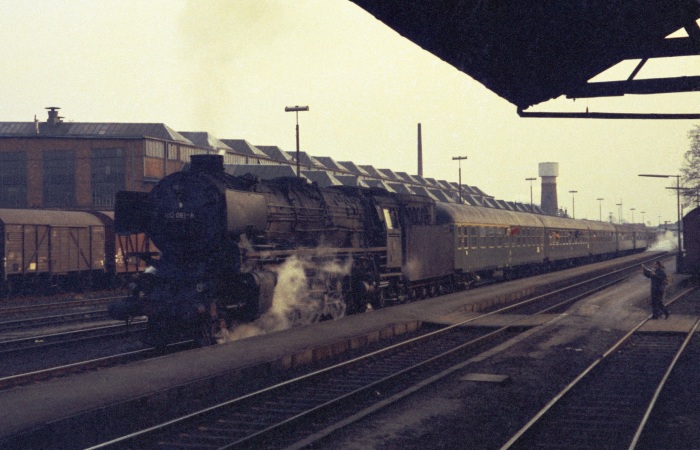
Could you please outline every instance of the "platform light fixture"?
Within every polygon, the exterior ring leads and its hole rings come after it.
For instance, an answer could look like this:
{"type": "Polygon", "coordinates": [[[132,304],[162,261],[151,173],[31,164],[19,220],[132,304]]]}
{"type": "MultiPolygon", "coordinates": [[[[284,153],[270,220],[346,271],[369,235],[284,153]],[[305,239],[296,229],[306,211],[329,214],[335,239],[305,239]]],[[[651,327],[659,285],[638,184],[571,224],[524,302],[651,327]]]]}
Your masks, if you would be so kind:
{"type": "Polygon", "coordinates": [[[602,201],[604,201],[604,198],[598,198],[596,199],[599,203],[599,219],[602,223],[602,201]]]}
{"type": "Polygon", "coordinates": [[[466,156],[458,156],[456,157],[452,157],[452,160],[457,160],[458,162],[458,174],[459,194],[460,204],[463,203],[462,192],[461,171],[461,161],[469,158],[466,156]]]}
{"type": "Polygon", "coordinates": [[[579,192],[575,190],[571,190],[568,192],[572,194],[572,218],[575,219],[575,194],[579,192]]]}
{"type": "Polygon", "coordinates": [[[299,158],[300,156],[299,131],[298,112],[309,111],[309,106],[289,106],[285,108],[285,112],[295,112],[296,116],[296,155],[297,177],[300,177],[300,162],[299,158]]]}
{"type": "Polygon", "coordinates": [[[667,178],[676,178],[676,187],[675,187],[677,195],[677,242],[678,248],[676,270],[677,271],[681,269],[682,257],[681,226],[681,217],[680,194],[681,189],[680,186],[680,179],[681,175],[648,174],[639,174],[640,177],[667,178]]]}
{"type": "Polygon", "coordinates": [[[530,182],[530,198],[531,212],[534,212],[533,205],[533,186],[532,182],[538,179],[535,177],[528,177],[530,178],[526,178],[525,180],[530,182]]]}
{"type": "Polygon", "coordinates": [[[634,223],[634,211],[637,209],[633,207],[634,208],[630,208],[631,214],[631,223],[634,223]]]}

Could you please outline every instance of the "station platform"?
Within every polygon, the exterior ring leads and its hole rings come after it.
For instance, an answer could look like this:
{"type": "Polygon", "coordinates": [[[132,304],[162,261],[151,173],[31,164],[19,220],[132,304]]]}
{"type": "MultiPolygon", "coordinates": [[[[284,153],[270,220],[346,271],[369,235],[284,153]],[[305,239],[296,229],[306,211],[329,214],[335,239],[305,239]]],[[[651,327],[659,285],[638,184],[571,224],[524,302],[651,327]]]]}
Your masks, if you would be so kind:
{"type": "MultiPolygon", "coordinates": [[[[533,295],[587,273],[607,273],[622,262],[649,257],[647,253],[447,295],[310,325],[146,360],[122,366],[74,375],[0,392],[0,448],[84,448],[97,443],[87,440],[86,436],[100,436],[104,441],[136,430],[124,427],[126,423],[143,428],[154,424],[153,418],[174,417],[210,406],[226,399],[226,392],[246,378],[264,376],[326,359],[380,340],[419,329],[424,323],[449,324],[472,317],[483,308],[533,295]]],[[[493,326],[504,319],[494,315],[475,324],[481,326],[493,326]]],[[[531,321],[527,326],[536,326],[549,319],[545,316],[531,321]]],[[[654,322],[672,324],[670,320],[654,322]]]]}

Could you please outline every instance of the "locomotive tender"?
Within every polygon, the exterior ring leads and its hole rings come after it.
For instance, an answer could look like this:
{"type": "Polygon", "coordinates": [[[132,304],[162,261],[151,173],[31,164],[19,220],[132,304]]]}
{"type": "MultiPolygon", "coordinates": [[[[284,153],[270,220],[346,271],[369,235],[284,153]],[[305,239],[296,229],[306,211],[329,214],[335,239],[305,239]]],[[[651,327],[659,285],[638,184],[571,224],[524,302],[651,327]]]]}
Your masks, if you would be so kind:
{"type": "Polygon", "coordinates": [[[382,189],[339,186],[321,188],[296,177],[261,180],[253,176],[234,177],[225,173],[222,158],[217,155],[194,155],[189,169],[164,177],[150,193],[118,192],[114,222],[119,233],[146,233],[162,254],[132,287],[132,296],[110,306],[111,317],[123,320],[142,315],[148,316],[147,343],[159,346],[185,336],[208,344],[219,327],[254,321],[273,307],[273,297],[293,291],[298,294],[297,303],[286,314],[292,322],[306,323],[365,311],[369,303],[373,308],[469,287],[483,277],[528,275],[543,270],[644,250],[650,242],[644,226],[625,226],[438,202],[424,196],[390,193],[382,189]],[[287,264],[302,270],[293,287],[282,285],[287,264]]]}

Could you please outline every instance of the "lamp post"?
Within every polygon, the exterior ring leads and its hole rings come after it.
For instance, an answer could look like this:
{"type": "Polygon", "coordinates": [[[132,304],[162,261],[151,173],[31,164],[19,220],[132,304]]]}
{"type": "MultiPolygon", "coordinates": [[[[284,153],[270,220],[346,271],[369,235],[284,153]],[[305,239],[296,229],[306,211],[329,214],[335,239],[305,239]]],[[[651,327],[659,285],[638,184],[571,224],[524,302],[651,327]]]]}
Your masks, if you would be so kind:
{"type": "Polygon", "coordinates": [[[298,112],[303,111],[309,111],[309,106],[295,106],[291,107],[287,106],[289,107],[285,107],[285,112],[295,112],[296,116],[296,155],[297,177],[300,177],[300,163],[299,159],[300,155],[299,134],[298,112]]]}
{"type": "Polygon", "coordinates": [[[461,170],[461,160],[465,160],[469,158],[466,156],[458,156],[456,157],[452,157],[452,160],[457,160],[458,162],[458,176],[459,190],[459,194],[460,204],[463,203],[462,194],[461,170]]]}
{"type": "Polygon", "coordinates": [[[568,192],[572,194],[572,218],[576,219],[575,218],[575,194],[579,191],[573,190],[571,190],[568,192]]]}
{"type": "Polygon", "coordinates": [[[598,198],[595,200],[599,201],[599,219],[602,223],[602,200],[603,202],[604,198],[598,198]]]}
{"type": "Polygon", "coordinates": [[[637,209],[633,207],[634,208],[630,208],[631,214],[631,223],[634,223],[634,211],[637,209]]]}
{"type": "Polygon", "coordinates": [[[682,258],[681,227],[681,217],[680,194],[680,179],[681,175],[674,175],[652,174],[639,174],[640,177],[668,178],[676,177],[677,207],[677,239],[678,251],[677,258],[676,271],[681,269],[682,258]]]}
{"type": "Polygon", "coordinates": [[[645,226],[646,225],[645,218],[645,211],[640,211],[640,212],[642,215],[642,222],[645,226]]]}
{"type": "Polygon", "coordinates": [[[622,206],[623,204],[621,199],[621,202],[615,205],[619,207],[619,213],[618,220],[621,225],[622,223],[622,206]]]}
{"type": "Polygon", "coordinates": [[[526,181],[530,181],[530,198],[531,212],[534,212],[533,207],[533,186],[532,182],[538,179],[535,177],[530,177],[525,179],[526,181]]]}

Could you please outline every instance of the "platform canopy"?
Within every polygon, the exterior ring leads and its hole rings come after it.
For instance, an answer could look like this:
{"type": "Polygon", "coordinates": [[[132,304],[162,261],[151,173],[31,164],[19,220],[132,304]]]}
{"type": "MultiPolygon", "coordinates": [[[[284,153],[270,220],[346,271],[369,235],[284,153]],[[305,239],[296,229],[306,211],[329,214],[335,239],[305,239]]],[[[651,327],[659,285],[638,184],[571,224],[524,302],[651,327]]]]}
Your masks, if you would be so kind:
{"type": "Polygon", "coordinates": [[[515,105],[520,112],[534,105],[562,96],[577,98],[700,91],[700,77],[694,76],[654,79],[635,79],[636,69],[629,79],[621,81],[589,83],[590,79],[624,60],[645,60],[653,58],[700,55],[700,29],[696,21],[700,18],[700,0],[370,0],[351,0],[406,38],[474,78],[495,93],[515,105]],[[688,36],[666,40],[666,36],[684,28],[688,36]]]}

